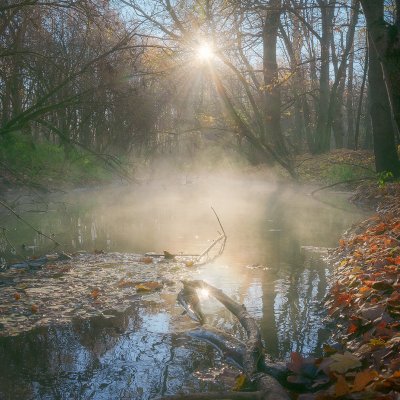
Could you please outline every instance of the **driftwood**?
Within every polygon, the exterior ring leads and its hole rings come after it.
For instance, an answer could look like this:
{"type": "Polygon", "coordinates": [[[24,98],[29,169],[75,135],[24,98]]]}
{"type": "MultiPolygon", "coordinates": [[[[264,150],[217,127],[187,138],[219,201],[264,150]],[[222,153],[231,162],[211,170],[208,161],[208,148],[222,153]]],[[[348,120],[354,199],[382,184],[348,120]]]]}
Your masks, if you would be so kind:
{"type": "MultiPolygon", "coordinates": [[[[160,400],[200,400],[223,399],[247,399],[270,400],[289,400],[290,398],[286,391],[276,378],[271,375],[282,376],[282,369],[276,368],[271,364],[265,363],[265,352],[259,329],[255,320],[249,314],[244,306],[234,301],[221,290],[203,281],[197,280],[186,282],[193,287],[199,289],[206,289],[210,295],[223,304],[232,314],[236,316],[246,333],[247,339],[244,345],[244,352],[242,346],[238,347],[237,352],[233,347],[228,345],[222,346],[222,351],[233,358],[236,358],[235,362],[241,362],[243,370],[246,375],[247,379],[255,388],[256,392],[231,392],[199,393],[164,397],[160,400]]],[[[206,336],[200,329],[206,329],[204,327],[197,330],[198,337],[205,336],[207,341],[217,345],[218,335],[213,332],[206,336]]]]}

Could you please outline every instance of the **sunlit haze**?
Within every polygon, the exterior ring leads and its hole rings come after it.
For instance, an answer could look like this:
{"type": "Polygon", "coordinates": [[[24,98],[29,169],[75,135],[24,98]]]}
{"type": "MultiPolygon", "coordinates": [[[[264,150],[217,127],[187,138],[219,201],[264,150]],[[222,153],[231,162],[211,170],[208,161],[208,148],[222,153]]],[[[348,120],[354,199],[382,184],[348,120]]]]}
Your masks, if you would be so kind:
{"type": "Polygon", "coordinates": [[[214,53],[213,48],[207,43],[202,43],[197,49],[197,56],[199,60],[203,61],[207,61],[211,59],[213,57],[214,53]]]}

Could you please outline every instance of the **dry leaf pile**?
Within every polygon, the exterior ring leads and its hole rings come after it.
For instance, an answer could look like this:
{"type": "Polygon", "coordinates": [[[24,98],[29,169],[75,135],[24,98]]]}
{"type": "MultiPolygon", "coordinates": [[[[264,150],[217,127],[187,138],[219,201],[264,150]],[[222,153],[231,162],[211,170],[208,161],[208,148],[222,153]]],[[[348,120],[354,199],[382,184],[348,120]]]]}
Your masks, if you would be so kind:
{"type": "Polygon", "coordinates": [[[327,312],[338,328],[336,338],[338,346],[325,346],[326,355],[323,359],[303,358],[297,353],[292,354],[292,359],[288,366],[293,373],[287,380],[295,384],[302,384],[310,390],[318,390],[314,393],[300,395],[299,400],[362,399],[393,400],[400,398],[400,221],[399,186],[391,185],[387,196],[383,196],[378,214],[352,228],[339,243],[340,247],[331,255],[336,262],[332,285],[326,305],[327,312]]]}

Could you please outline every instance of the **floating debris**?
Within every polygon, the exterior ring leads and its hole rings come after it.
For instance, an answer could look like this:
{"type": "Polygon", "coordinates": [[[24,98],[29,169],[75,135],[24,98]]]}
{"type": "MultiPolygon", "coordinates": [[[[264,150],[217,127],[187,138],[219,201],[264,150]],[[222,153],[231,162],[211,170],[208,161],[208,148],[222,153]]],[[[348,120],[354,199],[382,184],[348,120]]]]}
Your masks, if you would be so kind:
{"type": "Polygon", "coordinates": [[[176,260],[160,263],[155,256],[151,264],[143,262],[143,255],[120,253],[99,253],[95,254],[83,253],[61,258],[47,256],[40,259],[41,268],[16,268],[12,267],[0,272],[0,283],[2,287],[0,294],[0,336],[14,336],[37,327],[70,322],[74,317],[85,318],[108,314],[114,310],[123,311],[129,308],[133,301],[147,300],[160,301],[161,292],[173,292],[175,282],[191,272],[185,266],[186,259],[176,260]]]}

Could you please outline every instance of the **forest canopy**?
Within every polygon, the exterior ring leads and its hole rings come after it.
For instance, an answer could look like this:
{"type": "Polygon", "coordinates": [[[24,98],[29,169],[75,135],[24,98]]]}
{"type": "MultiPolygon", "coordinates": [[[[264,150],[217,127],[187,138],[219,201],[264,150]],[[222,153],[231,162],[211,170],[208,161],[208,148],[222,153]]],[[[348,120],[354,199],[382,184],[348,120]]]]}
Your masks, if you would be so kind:
{"type": "Polygon", "coordinates": [[[195,1],[145,0],[4,0],[0,7],[0,163],[11,172],[31,173],[48,169],[50,164],[74,165],[89,172],[99,160],[113,170],[121,171],[121,165],[136,165],[166,154],[173,155],[179,163],[205,152],[215,158],[229,152],[254,164],[278,165],[296,178],[295,155],[306,153],[320,154],[333,149],[374,149],[376,172],[396,176],[400,174],[398,155],[400,112],[400,64],[399,1],[367,0],[273,0],[267,1],[205,0],[195,1]]]}

